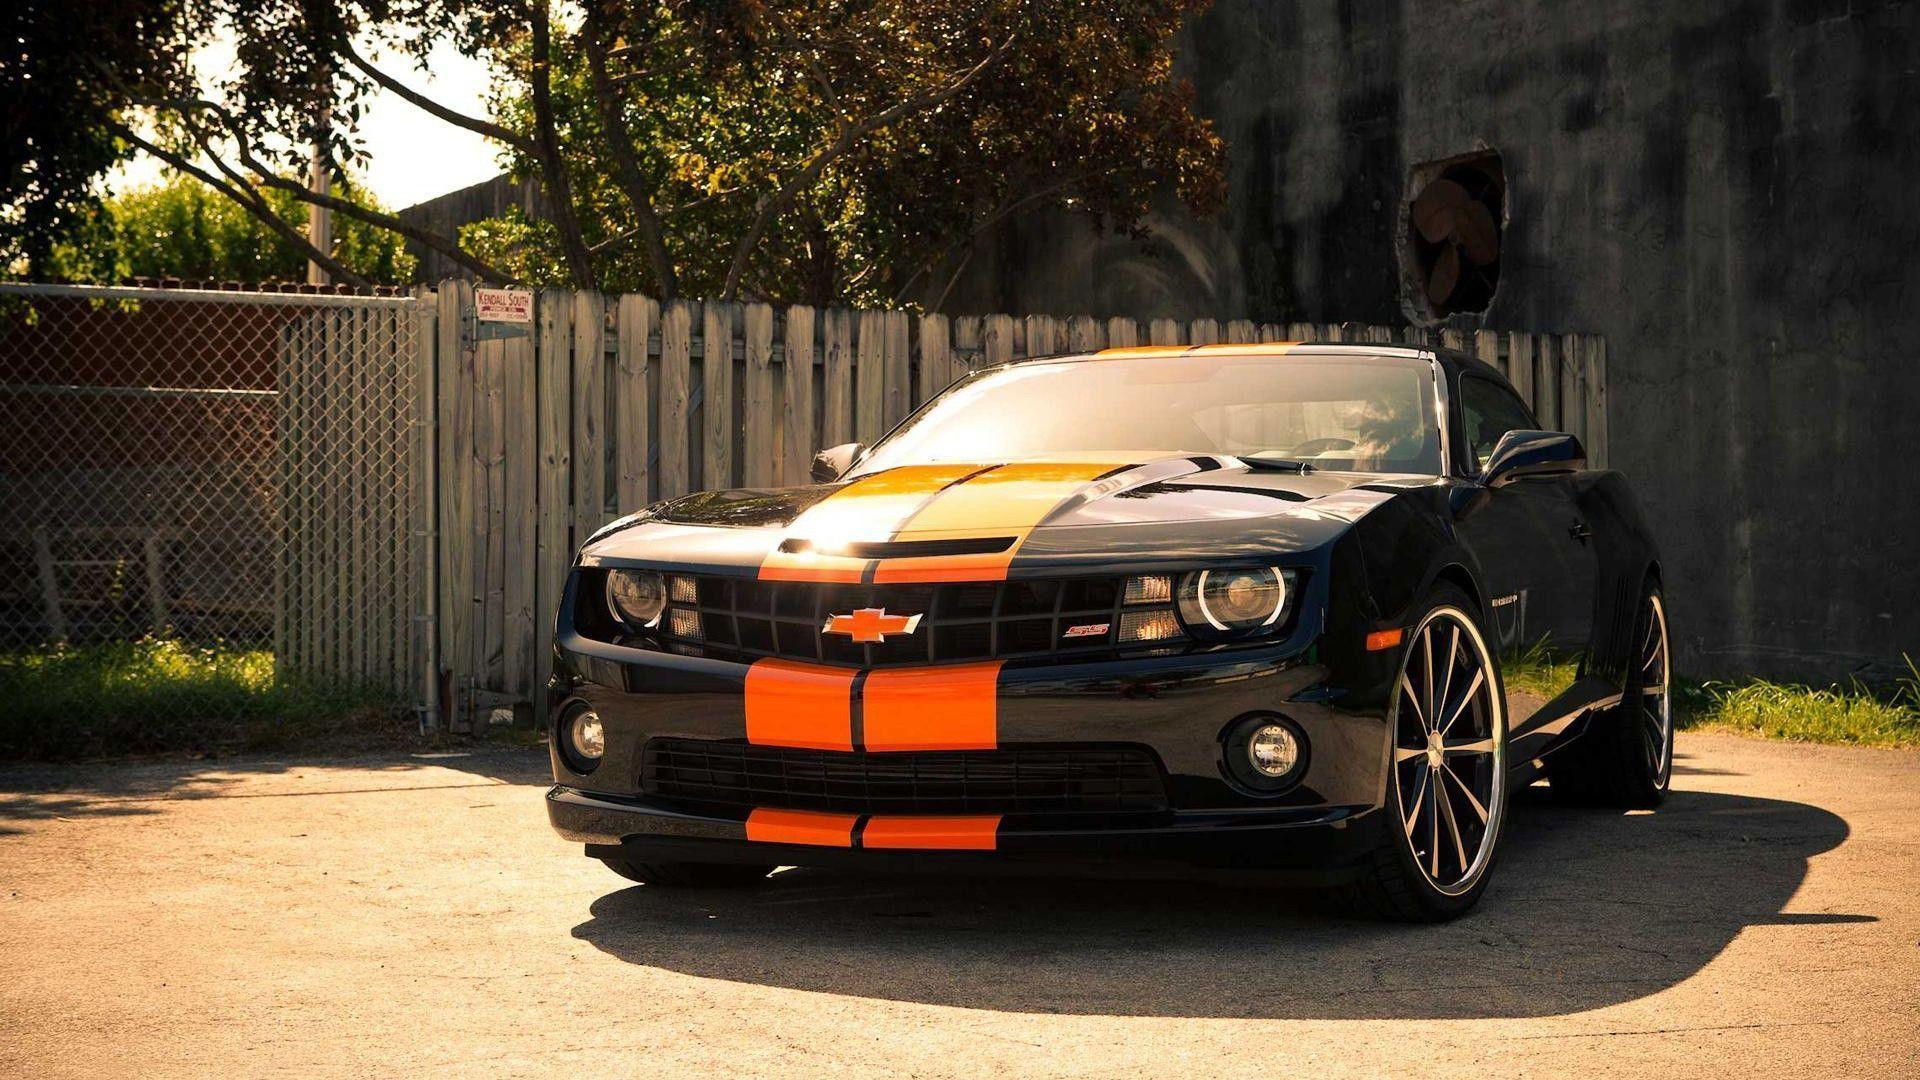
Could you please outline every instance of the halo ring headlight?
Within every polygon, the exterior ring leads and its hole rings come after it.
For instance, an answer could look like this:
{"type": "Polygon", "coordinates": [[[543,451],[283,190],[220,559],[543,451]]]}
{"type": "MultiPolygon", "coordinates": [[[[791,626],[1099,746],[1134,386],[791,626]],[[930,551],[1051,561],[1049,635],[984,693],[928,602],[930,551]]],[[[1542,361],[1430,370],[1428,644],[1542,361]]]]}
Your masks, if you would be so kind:
{"type": "Polygon", "coordinates": [[[657,625],[667,602],[667,591],[664,577],[655,571],[614,569],[607,572],[605,589],[607,606],[616,619],[629,631],[649,629],[657,625]]]}
{"type": "Polygon", "coordinates": [[[1286,575],[1275,566],[1202,570],[1188,575],[1182,580],[1178,598],[1179,616],[1189,627],[1212,631],[1217,634],[1240,634],[1274,626],[1280,621],[1290,599],[1286,575]]]}

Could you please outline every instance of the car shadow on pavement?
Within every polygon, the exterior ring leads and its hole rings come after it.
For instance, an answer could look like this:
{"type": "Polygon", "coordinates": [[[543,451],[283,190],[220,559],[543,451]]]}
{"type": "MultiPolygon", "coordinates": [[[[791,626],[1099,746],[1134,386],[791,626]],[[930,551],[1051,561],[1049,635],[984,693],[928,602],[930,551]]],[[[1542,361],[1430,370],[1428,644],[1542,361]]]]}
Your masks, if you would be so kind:
{"type": "Polygon", "coordinates": [[[1817,807],[1786,801],[1680,790],[1652,814],[1564,808],[1534,787],[1517,797],[1501,866],[1476,912],[1449,925],[1412,926],[1355,920],[1312,894],[1204,884],[940,877],[880,878],[806,869],[786,869],[754,889],[676,891],[636,885],[601,896],[573,936],[626,961],[704,977],[804,990],[980,1009],[1068,1014],[1306,1018],[1468,1018],[1554,1015],[1632,1000],[1674,985],[1701,969],[1746,926],[1872,921],[1872,914],[1781,913],[1805,876],[1809,858],[1839,845],[1849,833],[1842,819],[1817,807]]]}

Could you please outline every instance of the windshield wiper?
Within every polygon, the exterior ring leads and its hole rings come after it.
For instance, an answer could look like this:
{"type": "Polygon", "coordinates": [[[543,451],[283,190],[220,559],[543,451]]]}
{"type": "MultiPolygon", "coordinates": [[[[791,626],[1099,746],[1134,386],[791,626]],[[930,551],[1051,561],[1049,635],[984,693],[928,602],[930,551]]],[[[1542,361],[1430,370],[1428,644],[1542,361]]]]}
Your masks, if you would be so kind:
{"type": "Polygon", "coordinates": [[[1309,462],[1277,456],[1269,456],[1265,451],[1252,454],[1238,455],[1241,460],[1251,467],[1275,471],[1289,471],[1304,474],[1316,471],[1316,467],[1309,462]]]}

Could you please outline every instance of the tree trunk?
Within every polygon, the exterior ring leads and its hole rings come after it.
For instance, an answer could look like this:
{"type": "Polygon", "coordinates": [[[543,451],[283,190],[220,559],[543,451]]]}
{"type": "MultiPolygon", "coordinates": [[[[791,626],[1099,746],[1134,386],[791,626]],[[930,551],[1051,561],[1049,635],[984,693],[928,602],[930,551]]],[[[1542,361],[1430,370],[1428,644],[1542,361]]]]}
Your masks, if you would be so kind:
{"type": "Polygon", "coordinates": [[[546,0],[538,0],[532,11],[531,44],[531,94],[536,127],[536,157],[548,196],[552,220],[556,225],[574,286],[586,289],[597,288],[591,257],[581,232],[564,163],[559,153],[552,106],[550,78],[550,10],[546,0]]]}

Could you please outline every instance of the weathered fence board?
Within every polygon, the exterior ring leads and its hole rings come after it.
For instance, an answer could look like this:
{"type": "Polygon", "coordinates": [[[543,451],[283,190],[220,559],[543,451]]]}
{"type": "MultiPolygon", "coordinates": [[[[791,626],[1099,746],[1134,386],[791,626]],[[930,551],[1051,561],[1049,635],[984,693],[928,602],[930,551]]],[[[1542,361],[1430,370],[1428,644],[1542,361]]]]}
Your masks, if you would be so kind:
{"type": "Polygon", "coordinates": [[[824,312],[824,336],[823,343],[825,359],[821,442],[827,446],[839,445],[853,440],[855,431],[853,381],[854,360],[851,313],[843,309],[829,309],[824,312]]]}
{"type": "MultiPolygon", "coordinates": [[[[531,335],[472,343],[458,329],[471,292],[453,283],[439,297],[438,378],[441,661],[446,683],[467,699],[534,698],[548,676],[552,618],[574,548],[613,511],[625,514],[700,486],[805,484],[812,454],[821,446],[872,440],[967,371],[1017,357],[1150,343],[1171,345],[1312,340],[1453,344],[1504,372],[1547,427],[1566,426],[1583,438],[1596,465],[1606,456],[1605,341],[1590,335],[1432,331],[1365,325],[1193,320],[991,315],[965,316],[672,301],[543,290],[531,335]]],[[[289,598],[311,589],[336,598],[343,582],[285,578],[289,598]]],[[[333,500],[368,497],[324,488],[309,494],[334,514],[333,500]]],[[[308,628],[291,622],[283,634],[297,640],[308,628]]],[[[301,553],[323,569],[329,552],[301,553]]],[[[350,653],[356,644],[336,641],[321,647],[350,653]]]]}
{"type": "Polygon", "coordinates": [[[597,292],[579,292],[575,297],[571,312],[573,357],[572,462],[574,501],[573,525],[584,535],[598,528],[605,516],[606,411],[604,405],[606,392],[605,315],[604,298],[597,292]]]}
{"type": "Polygon", "coordinates": [[[777,482],[792,485],[806,482],[816,439],[814,380],[815,356],[814,339],[816,322],[814,309],[806,306],[794,306],[787,311],[782,385],[784,393],[781,418],[782,466],[777,482]]]}
{"type": "Polygon", "coordinates": [[[616,503],[619,514],[631,513],[649,504],[652,470],[649,457],[650,435],[649,401],[653,395],[652,372],[648,362],[649,338],[658,321],[658,304],[651,299],[634,293],[621,296],[616,313],[617,325],[613,428],[616,440],[616,503]]]}
{"type": "Polygon", "coordinates": [[[743,328],[745,344],[745,378],[742,397],[744,422],[743,429],[742,482],[748,487],[764,487],[773,484],[777,462],[775,445],[778,428],[774,404],[774,374],[772,369],[774,312],[767,304],[748,304],[743,311],[743,328]]]}

